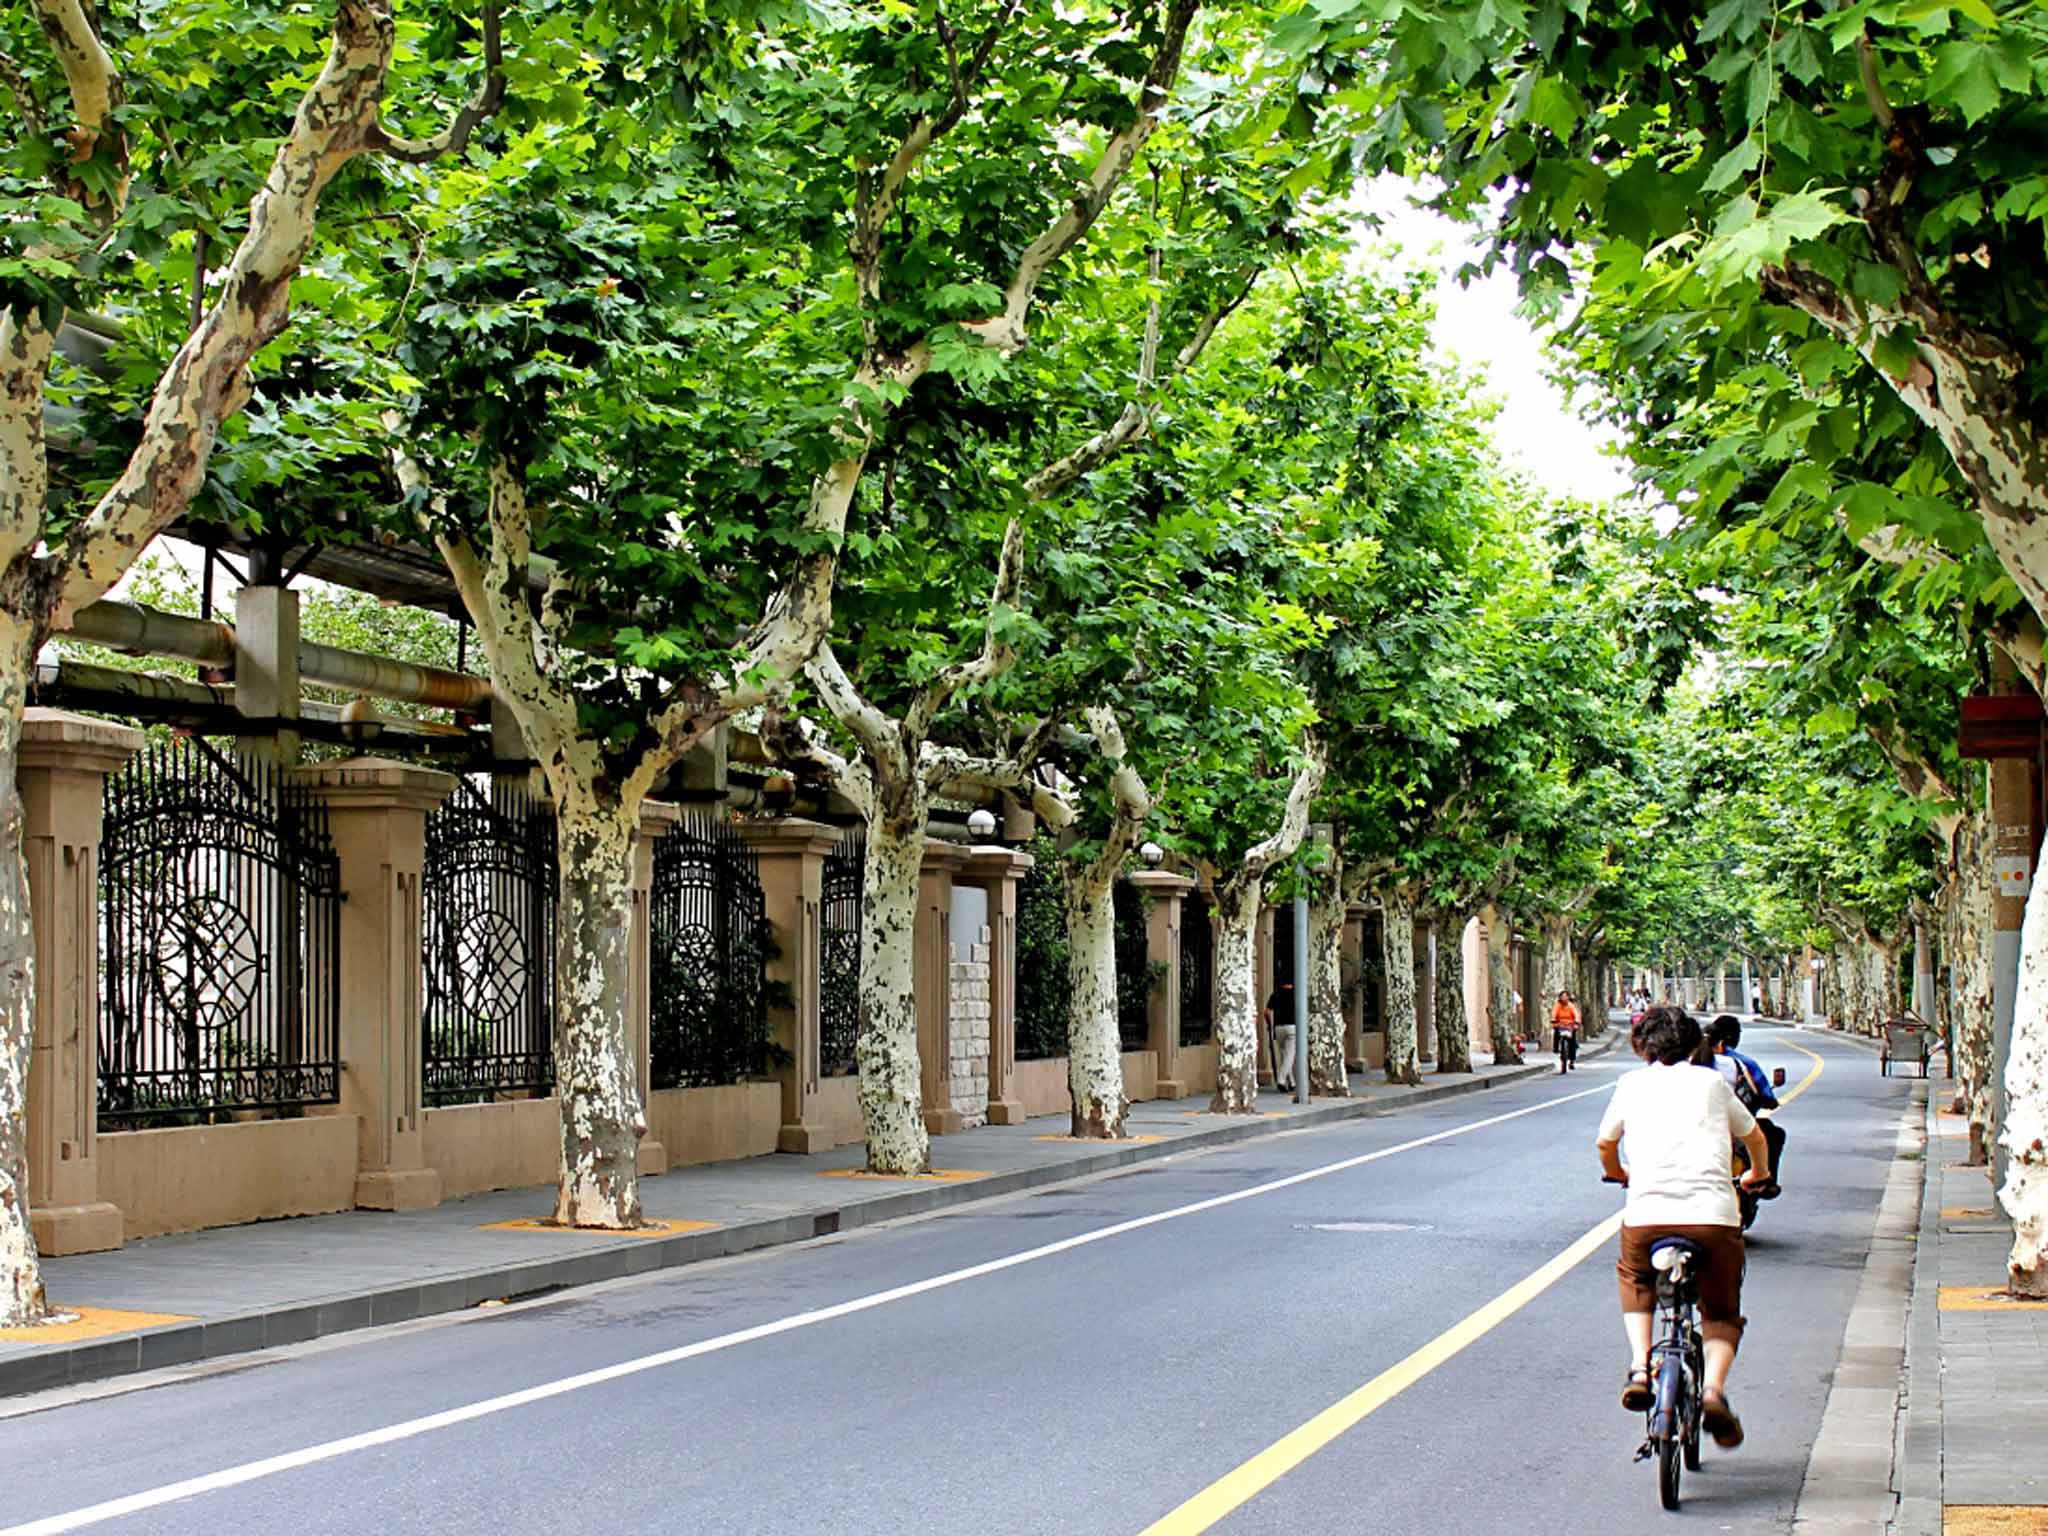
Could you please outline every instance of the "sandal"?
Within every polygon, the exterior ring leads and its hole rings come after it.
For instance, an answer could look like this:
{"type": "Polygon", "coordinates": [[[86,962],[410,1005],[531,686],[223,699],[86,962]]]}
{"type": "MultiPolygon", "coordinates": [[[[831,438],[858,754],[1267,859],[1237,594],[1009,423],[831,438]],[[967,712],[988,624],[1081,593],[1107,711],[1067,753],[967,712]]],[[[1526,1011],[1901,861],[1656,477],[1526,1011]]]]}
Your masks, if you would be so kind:
{"type": "Polygon", "coordinates": [[[1654,1400],[1648,1367],[1634,1367],[1627,1372],[1621,1398],[1621,1404],[1625,1410],[1632,1412],[1643,1412],[1649,1410],[1654,1400]]]}
{"type": "Polygon", "coordinates": [[[1733,1450],[1744,1442],[1744,1432],[1741,1422],[1729,1406],[1724,1395],[1705,1394],[1702,1401],[1702,1424],[1720,1448],[1733,1450]]]}

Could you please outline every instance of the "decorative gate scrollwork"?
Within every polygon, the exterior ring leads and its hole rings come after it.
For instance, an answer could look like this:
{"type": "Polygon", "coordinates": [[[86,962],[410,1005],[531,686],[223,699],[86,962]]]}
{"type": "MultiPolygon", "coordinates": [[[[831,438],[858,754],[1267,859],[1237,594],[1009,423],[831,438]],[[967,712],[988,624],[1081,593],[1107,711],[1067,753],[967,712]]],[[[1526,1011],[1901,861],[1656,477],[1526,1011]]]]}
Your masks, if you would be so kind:
{"type": "Polygon", "coordinates": [[[654,842],[650,916],[650,1076],[654,1088],[729,1084],[764,1072],[767,1058],[766,978],[769,938],[757,858],[734,829],[722,822],[687,823],[654,842]]]}
{"type": "Polygon", "coordinates": [[[103,967],[97,1105],[102,1124],[145,1123],[171,1115],[282,1108],[338,1102],[339,928],[340,874],[324,808],[288,786],[272,764],[232,760],[201,740],[155,744],[106,781],[100,871],[103,967]]]}
{"type": "Polygon", "coordinates": [[[863,891],[865,854],[863,833],[858,829],[848,832],[823,862],[820,925],[820,1071],[825,1076],[848,1076],[857,1070],[856,1047],[859,1029],[863,891]]]}
{"type": "Polygon", "coordinates": [[[1140,889],[1120,879],[1113,888],[1117,1012],[1121,1049],[1130,1053],[1147,1049],[1149,1033],[1149,1006],[1153,981],[1150,964],[1146,913],[1147,901],[1140,889]]]}
{"type": "Polygon", "coordinates": [[[1213,932],[1209,902],[1200,893],[1190,893],[1183,902],[1180,933],[1181,1043],[1187,1046],[1207,1044],[1213,1036],[1213,932]]]}
{"type": "Polygon", "coordinates": [[[553,962],[557,872],[553,813],[518,784],[492,779],[488,794],[466,777],[427,819],[422,879],[423,953],[426,987],[423,1023],[424,1094],[430,1104],[487,1100],[500,1091],[552,1087],[553,962]]]}

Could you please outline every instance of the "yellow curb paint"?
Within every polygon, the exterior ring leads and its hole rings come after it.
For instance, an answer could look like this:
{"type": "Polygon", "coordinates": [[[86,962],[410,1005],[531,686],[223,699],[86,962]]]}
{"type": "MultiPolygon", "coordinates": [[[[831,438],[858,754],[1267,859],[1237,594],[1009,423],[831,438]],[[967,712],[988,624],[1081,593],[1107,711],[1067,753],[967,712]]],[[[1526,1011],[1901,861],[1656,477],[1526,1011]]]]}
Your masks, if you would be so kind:
{"type": "Polygon", "coordinates": [[[1521,1281],[1372,1380],[1218,1480],[1145,1529],[1141,1536],[1193,1536],[1210,1528],[1381,1407],[1516,1313],[1613,1237],[1622,1223],[1617,1212],[1521,1281]]]}
{"type": "Polygon", "coordinates": [[[900,1175],[874,1173],[861,1169],[832,1169],[820,1171],[820,1176],[829,1177],[892,1181],[949,1182],[972,1180],[988,1176],[987,1171],[967,1170],[933,1170],[922,1174],[900,1175]]]}
{"type": "Polygon", "coordinates": [[[1033,1137],[1034,1141],[1047,1142],[1069,1142],[1102,1145],[1108,1145],[1157,1142],[1163,1139],[1160,1135],[1150,1134],[1135,1134],[1112,1140],[1105,1138],[1078,1137],[1070,1135],[1048,1134],[1033,1137]]]}
{"type": "Polygon", "coordinates": [[[1989,1178],[1989,1165],[1983,1164],[1958,1163],[1948,1163],[1941,1166],[1944,1173],[1973,1173],[1989,1178]]]}
{"type": "Polygon", "coordinates": [[[1994,1216],[1994,1211],[1988,1208],[1961,1206],[1939,1208],[1939,1216],[1943,1219],[1988,1219],[1994,1216]]]}
{"type": "Polygon", "coordinates": [[[78,1306],[59,1309],[70,1316],[72,1320],[25,1327],[0,1327],[0,1344],[52,1344],[73,1342],[191,1321],[190,1316],[78,1306]]]}
{"type": "MultiPolygon", "coordinates": [[[[1618,1233],[1622,1214],[1617,1213],[1580,1236],[1571,1245],[1529,1275],[1385,1371],[1207,1487],[1143,1531],[1140,1536],[1194,1536],[1208,1530],[1350,1429],[1521,1310],[1618,1233]]],[[[1818,1054],[1794,1045],[1815,1063],[1800,1084],[1780,1098],[1788,1104],[1821,1076],[1825,1064],[1818,1054]]]]}
{"type": "Polygon", "coordinates": [[[1943,1536],[2048,1536],[2048,1506],[1943,1506],[1943,1536]]]}
{"type": "Polygon", "coordinates": [[[700,1220],[648,1220],[641,1227],[629,1230],[617,1229],[568,1227],[544,1219],[520,1219],[483,1224],[479,1230],[535,1232],[565,1235],[606,1237],[651,1238],[714,1229],[720,1223],[700,1220]]]}
{"type": "Polygon", "coordinates": [[[2014,1297],[2002,1288],[1987,1288],[1979,1286],[1944,1286],[1939,1288],[1938,1310],[1942,1312],[1994,1312],[1998,1311],[2048,1313],[2048,1300],[2033,1300],[2014,1297]]]}

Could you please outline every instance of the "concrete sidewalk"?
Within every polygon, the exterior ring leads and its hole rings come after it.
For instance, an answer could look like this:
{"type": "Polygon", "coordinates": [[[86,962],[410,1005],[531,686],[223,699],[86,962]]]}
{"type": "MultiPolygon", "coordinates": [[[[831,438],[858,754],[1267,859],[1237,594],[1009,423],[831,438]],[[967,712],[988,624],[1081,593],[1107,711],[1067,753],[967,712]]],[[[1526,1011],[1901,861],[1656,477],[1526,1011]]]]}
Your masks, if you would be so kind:
{"type": "MultiPolygon", "coordinates": [[[[1528,1064],[1455,1075],[1427,1073],[1422,1087],[1391,1087],[1370,1074],[1352,1076],[1352,1098],[1319,1100],[1304,1109],[1278,1093],[1263,1093],[1259,1115],[1214,1117],[1196,1100],[1139,1103],[1130,1110],[1131,1139],[1117,1143],[1071,1141],[1064,1114],[1007,1127],[987,1126],[933,1140],[934,1174],[914,1180],[860,1175],[865,1151],[857,1144],[816,1156],[780,1155],[678,1169],[642,1183],[645,1214],[657,1229],[635,1234],[591,1234],[535,1226],[551,1209],[549,1187],[499,1191],[412,1213],[348,1212],[135,1241],[114,1252],[46,1260],[45,1280],[54,1303],[81,1313],[80,1322],[30,1330],[0,1330],[0,1397],[211,1359],[789,1243],[1262,1135],[1382,1114],[1556,1071],[1554,1055],[1529,1051],[1528,1064]]],[[[1612,1029],[1585,1054],[1602,1054],[1623,1038],[1612,1029]]]]}
{"type": "Polygon", "coordinates": [[[1963,1117],[1946,1113],[1950,1085],[1937,1080],[1927,1110],[1927,1150],[1907,1347],[1907,1397],[1902,1433],[1900,1532],[1971,1536],[2048,1534],[2048,1303],[2017,1302],[2004,1295],[2012,1224],[1999,1208],[1985,1167],[1964,1165],[1969,1136],[1963,1117]]]}

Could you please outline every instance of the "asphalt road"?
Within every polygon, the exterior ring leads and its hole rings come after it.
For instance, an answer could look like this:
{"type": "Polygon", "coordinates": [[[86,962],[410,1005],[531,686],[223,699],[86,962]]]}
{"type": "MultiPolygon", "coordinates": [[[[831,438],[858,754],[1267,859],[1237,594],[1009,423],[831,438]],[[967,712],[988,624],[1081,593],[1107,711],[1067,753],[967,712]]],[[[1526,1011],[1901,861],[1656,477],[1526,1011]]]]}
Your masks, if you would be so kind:
{"type": "MultiPolygon", "coordinates": [[[[1470,1318],[1613,1215],[1620,1192],[1600,1184],[1590,1143],[1619,1052],[1582,1070],[1411,1112],[1177,1157],[1092,1181],[533,1303],[339,1338],[151,1386],[136,1378],[0,1419],[0,1534],[68,1529],[129,1533],[649,1532],[826,1533],[990,1531],[1135,1535],[1194,1499],[1175,1531],[1571,1533],[1638,1530],[1659,1519],[1652,1470],[1631,1460],[1641,1423],[1616,1403],[1624,1363],[1608,1240],[1482,1332],[1470,1318]],[[1402,1378],[1368,1395],[1369,1412],[1300,1460],[1267,1449],[1421,1350],[1402,1378]],[[1253,1465],[1230,1494],[1203,1493],[1248,1460],[1253,1465]]],[[[1787,1111],[1789,1185],[1753,1233],[1746,1306],[1752,1326],[1730,1390],[1750,1439],[1686,1482],[1689,1528],[1760,1533],[1788,1528],[1909,1089],[1881,1079],[1871,1053],[1825,1038],[1755,1029],[1744,1045],[1798,1084],[1821,1055],[1826,1069],[1787,1111]]]]}

